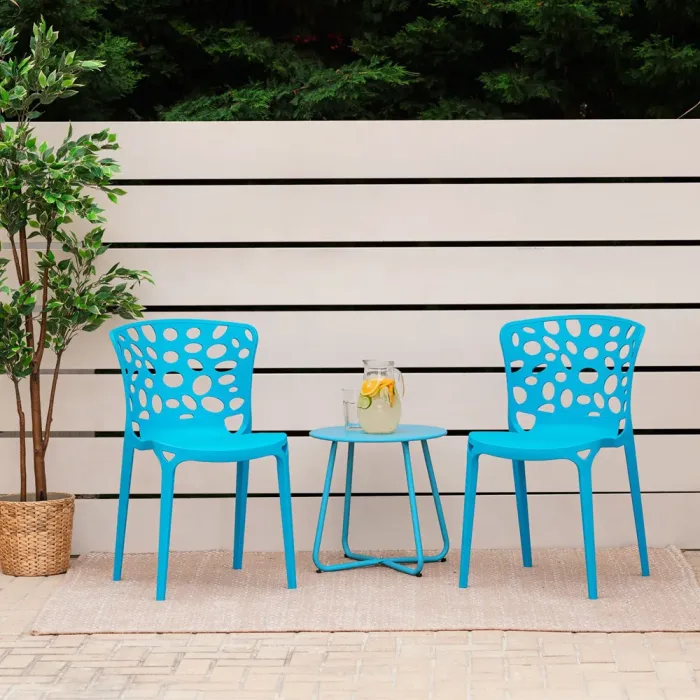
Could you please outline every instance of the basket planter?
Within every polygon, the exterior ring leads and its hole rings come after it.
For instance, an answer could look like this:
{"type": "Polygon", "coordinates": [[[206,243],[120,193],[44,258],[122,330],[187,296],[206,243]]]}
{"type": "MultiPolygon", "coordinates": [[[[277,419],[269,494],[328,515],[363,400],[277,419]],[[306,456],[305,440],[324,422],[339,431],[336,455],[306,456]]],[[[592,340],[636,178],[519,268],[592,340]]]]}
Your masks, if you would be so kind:
{"type": "Polygon", "coordinates": [[[0,496],[0,567],[5,575],[30,577],[35,576],[47,576],[65,573],[69,566],[71,548],[75,497],[69,494],[50,493],[47,501],[28,500],[20,503],[18,495],[0,496]]]}

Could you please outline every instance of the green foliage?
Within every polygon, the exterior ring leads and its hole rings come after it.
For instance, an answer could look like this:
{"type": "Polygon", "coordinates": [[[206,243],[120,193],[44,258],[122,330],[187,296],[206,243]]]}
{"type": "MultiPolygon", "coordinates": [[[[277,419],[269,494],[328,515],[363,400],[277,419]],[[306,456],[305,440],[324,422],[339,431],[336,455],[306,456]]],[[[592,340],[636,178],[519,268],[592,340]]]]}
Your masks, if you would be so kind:
{"type": "MultiPolygon", "coordinates": [[[[53,396],[62,354],[80,331],[94,331],[113,315],[131,319],[143,314],[133,290],[141,281],[150,280],[148,273],[114,265],[106,272],[99,272],[99,259],[108,249],[103,242],[103,211],[96,203],[92,193],[100,190],[114,203],[126,192],[110,184],[119,166],[109,154],[118,148],[116,135],[107,130],[75,137],[71,126],[61,143],[52,146],[36,138],[33,123],[45,106],[76,94],[84,74],[102,69],[104,62],[77,58],[75,51],[56,52],[57,33],[43,21],[33,27],[29,55],[17,58],[14,53],[18,33],[12,28],[0,35],[0,225],[10,239],[15,287],[9,285],[5,272],[11,260],[0,258],[0,373],[8,375],[15,384],[28,375],[38,388],[44,351],[48,348],[56,354],[53,396]],[[71,229],[76,223],[84,222],[93,229],[81,237],[71,229]],[[30,250],[30,239],[36,239],[39,251],[30,250]]],[[[44,453],[47,445],[53,406],[51,398],[45,423],[47,435],[43,435],[43,419],[38,402],[32,392],[32,429],[43,444],[43,453],[34,452],[37,493],[45,495],[44,453]]],[[[17,397],[21,426],[24,420],[19,395],[17,397]]]]}
{"type": "Polygon", "coordinates": [[[263,119],[346,119],[379,118],[385,113],[388,94],[410,84],[416,78],[403,67],[388,60],[372,57],[368,60],[355,60],[336,67],[327,67],[316,54],[299,52],[291,42],[275,42],[254,32],[249,26],[239,23],[229,29],[219,29],[209,32],[198,32],[192,26],[179,23],[177,28],[183,36],[190,37],[217,64],[243,63],[253,72],[265,76],[239,88],[227,89],[214,96],[200,96],[182,101],[163,113],[166,120],[198,119],[202,120],[263,119]]]}
{"type": "Polygon", "coordinates": [[[115,264],[106,273],[98,274],[96,267],[97,258],[105,253],[108,247],[102,243],[104,229],[97,227],[81,238],[70,232],[64,232],[57,238],[62,244],[62,251],[67,256],[58,258],[51,250],[39,254],[38,269],[47,273],[51,297],[45,307],[48,313],[47,331],[47,346],[60,355],[80,331],[94,331],[112,316],[118,316],[124,319],[132,319],[142,316],[142,308],[130,290],[143,280],[150,280],[150,276],[144,271],[131,270],[115,264]]]}
{"type": "MultiPolygon", "coordinates": [[[[122,32],[119,23],[114,24],[109,13],[114,3],[108,0],[17,0],[17,6],[9,0],[0,0],[0,27],[15,26],[21,46],[32,36],[32,26],[45,18],[47,23],[61,28],[61,42],[66,51],[75,50],[77,58],[91,57],[100,60],[104,63],[102,70],[91,75],[84,88],[68,103],[52,104],[51,117],[58,120],[69,118],[80,120],[107,118],[117,115],[112,112],[112,106],[128,95],[132,95],[138,83],[144,75],[140,67],[143,57],[137,43],[122,32]]],[[[128,21],[125,14],[122,21],[128,21]]]]}
{"type": "MultiPolygon", "coordinates": [[[[104,222],[103,211],[95,202],[90,190],[103,190],[114,203],[125,191],[110,186],[111,179],[118,170],[116,161],[102,152],[117,150],[116,136],[107,130],[74,138],[72,127],[58,148],[37,141],[30,121],[39,116],[39,107],[73,95],[81,85],[78,80],[84,72],[98,70],[105,65],[100,60],[78,60],[73,52],[56,55],[52,50],[59,34],[43,23],[34,27],[30,55],[19,60],[11,57],[0,62],[0,110],[3,120],[16,119],[16,128],[5,123],[0,141],[0,224],[15,243],[18,232],[25,230],[27,239],[39,237],[46,242],[46,251],[38,255],[37,271],[41,279],[47,278],[49,298],[39,313],[47,316],[46,346],[60,354],[80,330],[94,330],[113,313],[129,319],[140,314],[141,308],[132,294],[126,291],[143,279],[148,279],[146,274],[115,266],[107,275],[97,275],[94,261],[108,249],[102,243],[103,228],[96,228],[80,240],[68,227],[80,218],[94,225],[104,222]],[[51,249],[51,243],[60,245],[66,257],[57,257],[51,249]]],[[[0,37],[0,56],[8,56],[14,47],[16,33],[11,28],[0,37]]]]}
{"type": "Polygon", "coordinates": [[[302,119],[611,118],[678,117],[700,98],[700,0],[255,0],[150,0],[17,0],[21,9],[6,0],[0,3],[0,26],[18,25],[23,37],[41,12],[68,32],[62,41],[80,57],[89,55],[107,61],[106,70],[87,76],[85,89],[73,101],[53,103],[49,108],[51,118],[213,120],[302,119]]]}
{"type": "Polygon", "coordinates": [[[0,302],[0,374],[7,374],[12,380],[17,381],[26,377],[31,373],[33,354],[33,348],[25,327],[25,317],[34,313],[36,306],[36,294],[41,286],[36,282],[31,281],[23,284],[13,290],[8,286],[5,272],[9,261],[5,259],[0,259],[0,294],[2,298],[0,302]]]}

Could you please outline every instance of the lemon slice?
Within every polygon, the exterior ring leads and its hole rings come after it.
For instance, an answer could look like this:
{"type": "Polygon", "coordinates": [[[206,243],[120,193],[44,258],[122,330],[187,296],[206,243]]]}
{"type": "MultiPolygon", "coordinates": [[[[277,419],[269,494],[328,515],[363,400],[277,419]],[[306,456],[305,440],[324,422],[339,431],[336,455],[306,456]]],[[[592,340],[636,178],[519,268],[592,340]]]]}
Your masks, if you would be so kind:
{"type": "Polygon", "coordinates": [[[373,379],[368,379],[363,381],[361,389],[361,395],[367,397],[371,397],[377,394],[382,385],[382,380],[375,378],[373,379]]]}

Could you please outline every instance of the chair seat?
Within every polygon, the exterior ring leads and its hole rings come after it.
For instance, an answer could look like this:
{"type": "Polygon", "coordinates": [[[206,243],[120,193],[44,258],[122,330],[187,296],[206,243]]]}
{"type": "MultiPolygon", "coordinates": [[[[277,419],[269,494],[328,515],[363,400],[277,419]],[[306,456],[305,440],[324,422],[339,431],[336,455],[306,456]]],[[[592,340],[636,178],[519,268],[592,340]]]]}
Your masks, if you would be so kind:
{"type": "Polygon", "coordinates": [[[597,447],[612,446],[615,442],[616,435],[610,426],[572,425],[544,426],[533,430],[521,432],[512,431],[492,432],[470,432],[469,442],[479,453],[505,458],[523,460],[543,460],[560,458],[567,452],[576,452],[597,447]]]}
{"type": "Polygon", "coordinates": [[[208,462],[243,461],[275,454],[287,443],[287,436],[283,433],[250,433],[240,434],[223,432],[219,430],[193,428],[174,431],[151,431],[145,438],[145,442],[159,449],[176,454],[178,458],[208,462]]]}

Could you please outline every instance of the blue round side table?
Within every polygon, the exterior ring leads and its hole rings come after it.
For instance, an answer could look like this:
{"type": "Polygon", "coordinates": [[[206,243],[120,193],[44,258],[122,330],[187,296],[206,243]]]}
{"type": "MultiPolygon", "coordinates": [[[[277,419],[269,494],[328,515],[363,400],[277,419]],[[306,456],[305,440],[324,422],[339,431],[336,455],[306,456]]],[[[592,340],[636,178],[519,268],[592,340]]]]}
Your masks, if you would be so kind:
{"type": "Polygon", "coordinates": [[[310,432],[311,437],[331,442],[330,452],[313,551],[313,560],[317,567],[317,573],[344,570],[376,565],[383,565],[410,575],[420,576],[425,562],[444,561],[449,549],[448,534],[427,441],[446,435],[446,430],[439,427],[416,425],[400,425],[395,432],[388,434],[369,434],[359,430],[349,430],[342,427],[321,428],[310,432]],[[416,551],[416,557],[397,557],[379,558],[353,552],[348,545],[354,453],[355,443],[398,443],[402,446],[416,551]],[[327,565],[321,563],[319,556],[338,443],[348,443],[346,479],[342,531],[342,545],[346,557],[352,561],[346,563],[327,565]],[[426,557],[423,553],[409,445],[413,441],[421,441],[422,448],[443,541],[443,548],[439,554],[426,557]]]}

